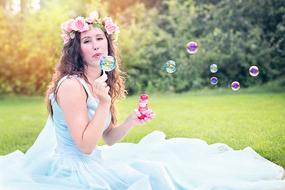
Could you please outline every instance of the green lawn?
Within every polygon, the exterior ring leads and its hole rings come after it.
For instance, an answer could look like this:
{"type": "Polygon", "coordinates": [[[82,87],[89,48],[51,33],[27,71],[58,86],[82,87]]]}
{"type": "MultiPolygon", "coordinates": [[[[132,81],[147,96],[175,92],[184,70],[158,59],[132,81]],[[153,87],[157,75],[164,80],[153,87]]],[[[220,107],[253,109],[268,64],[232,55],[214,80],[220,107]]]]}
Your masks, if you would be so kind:
{"type": "MultiPolygon", "coordinates": [[[[218,142],[226,143],[235,149],[242,149],[249,146],[268,159],[284,167],[285,167],[285,93],[245,92],[233,92],[229,90],[208,90],[181,94],[150,94],[149,105],[156,113],[156,118],[145,125],[134,128],[123,141],[138,142],[145,135],[154,130],[161,130],[167,134],[167,138],[174,137],[187,137],[200,138],[206,141],[210,144],[218,142]]],[[[43,97],[11,97],[6,96],[0,98],[0,154],[6,154],[17,149],[25,151],[31,146],[45,122],[47,117],[46,109],[43,97]]],[[[138,96],[133,96],[119,102],[119,121],[122,121],[130,111],[137,107],[138,96]]]]}

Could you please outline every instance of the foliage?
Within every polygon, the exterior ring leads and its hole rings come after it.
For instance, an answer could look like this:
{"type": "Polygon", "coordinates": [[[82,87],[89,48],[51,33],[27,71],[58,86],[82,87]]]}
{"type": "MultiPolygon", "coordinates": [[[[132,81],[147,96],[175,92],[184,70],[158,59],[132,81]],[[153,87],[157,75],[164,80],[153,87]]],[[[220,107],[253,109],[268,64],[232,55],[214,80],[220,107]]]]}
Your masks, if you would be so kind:
{"type": "Polygon", "coordinates": [[[54,67],[59,60],[62,46],[60,35],[60,24],[68,18],[86,14],[93,10],[99,10],[103,16],[110,14],[116,22],[120,24],[121,32],[119,39],[119,46],[124,70],[128,73],[127,88],[130,94],[146,90],[150,92],[157,91],[163,91],[182,92],[197,88],[210,87],[209,78],[216,75],[219,80],[218,87],[227,88],[233,80],[238,80],[243,88],[279,80],[280,88],[284,88],[285,58],[285,2],[280,0],[268,0],[262,1],[250,0],[246,1],[242,0],[237,1],[225,0],[221,1],[213,0],[173,0],[131,1],[127,0],[121,1],[82,0],[78,1],[65,0],[59,1],[55,0],[47,1],[41,0],[41,10],[34,12],[24,11],[17,14],[12,14],[4,8],[5,0],[0,6],[0,39],[3,44],[0,48],[0,94],[10,93],[25,94],[43,94],[51,78],[54,67]],[[177,65],[177,71],[173,74],[169,74],[163,70],[164,63],[170,59],[175,61],[177,65]],[[190,55],[186,52],[185,47],[188,41],[196,41],[199,46],[198,54],[190,55]],[[248,68],[252,65],[257,65],[260,70],[259,77],[253,78],[248,73],[248,68]],[[209,66],[213,63],[218,64],[219,70],[216,74],[209,73],[209,66]]]}

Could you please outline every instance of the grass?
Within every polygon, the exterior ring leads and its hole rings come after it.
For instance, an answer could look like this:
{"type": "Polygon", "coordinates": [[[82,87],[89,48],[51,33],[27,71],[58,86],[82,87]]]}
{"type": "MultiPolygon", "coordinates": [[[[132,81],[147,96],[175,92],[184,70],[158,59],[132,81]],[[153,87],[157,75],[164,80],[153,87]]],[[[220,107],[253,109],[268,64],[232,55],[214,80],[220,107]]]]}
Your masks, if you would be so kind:
{"type": "MultiPolygon", "coordinates": [[[[167,138],[176,137],[182,137],[199,138],[206,141],[210,144],[219,142],[227,144],[235,149],[242,149],[249,146],[266,158],[285,168],[285,93],[256,92],[251,90],[245,91],[233,92],[229,90],[204,90],[181,94],[150,94],[149,106],[156,112],[156,118],[152,121],[144,125],[133,128],[123,141],[132,142],[138,142],[144,136],[152,131],[157,130],[163,131],[167,136],[167,138]]],[[[6,154],[17,149],[25,151],[31,146],[41,129],[44,125],[47,117],[44,101],[42,97],[5,96],[0,98],[0,155],[6,154]]],[[[118,103],[119,117],[119,121],[122,121],[130,111],[137,107],[138,100],[138,96],[132,96],[118,103]]]]}

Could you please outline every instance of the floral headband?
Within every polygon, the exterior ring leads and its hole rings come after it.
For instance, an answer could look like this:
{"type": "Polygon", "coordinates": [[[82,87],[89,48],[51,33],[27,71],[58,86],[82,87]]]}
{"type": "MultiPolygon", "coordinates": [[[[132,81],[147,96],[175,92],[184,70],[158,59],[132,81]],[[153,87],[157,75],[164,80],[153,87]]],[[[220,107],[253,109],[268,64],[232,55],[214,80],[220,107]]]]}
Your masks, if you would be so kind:
{"type": "Polygon", "coordinates": [[[86,18],[79,16],[78,17],[74,19],[70,19],[61,24],[61,29],[62,33],[61,35],[65,44],[66,44],[72,39],[74,39],[76,31],[81,32],[88,31],[90,28],[89,24],[92,24],[94,28],[95,27],[102,29],[102,30],[107,32],[108,35],[112,35],[112,39],[116,41],[118,37],[118,33],[120,32],[119,27],[114,23],[110,17],[106,17],[103,19],[101,19],[96,11],[94,11],[86,18]]]}

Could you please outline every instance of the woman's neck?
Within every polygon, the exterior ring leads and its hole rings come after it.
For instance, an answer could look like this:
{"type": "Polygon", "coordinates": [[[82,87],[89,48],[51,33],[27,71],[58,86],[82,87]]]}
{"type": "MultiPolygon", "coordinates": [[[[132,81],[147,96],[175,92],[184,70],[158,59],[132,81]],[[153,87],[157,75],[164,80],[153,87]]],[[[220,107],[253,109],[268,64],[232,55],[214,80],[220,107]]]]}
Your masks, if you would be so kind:
{"type": "Polygon", "coordinates": [[[87,66],[86,75],[86,76],[88,80],[92,85],[96,79],[101,76],[101,72],[102,72],[100,68],[101,67],[95,67],[89,66],[88,68],[87,66]]]}

